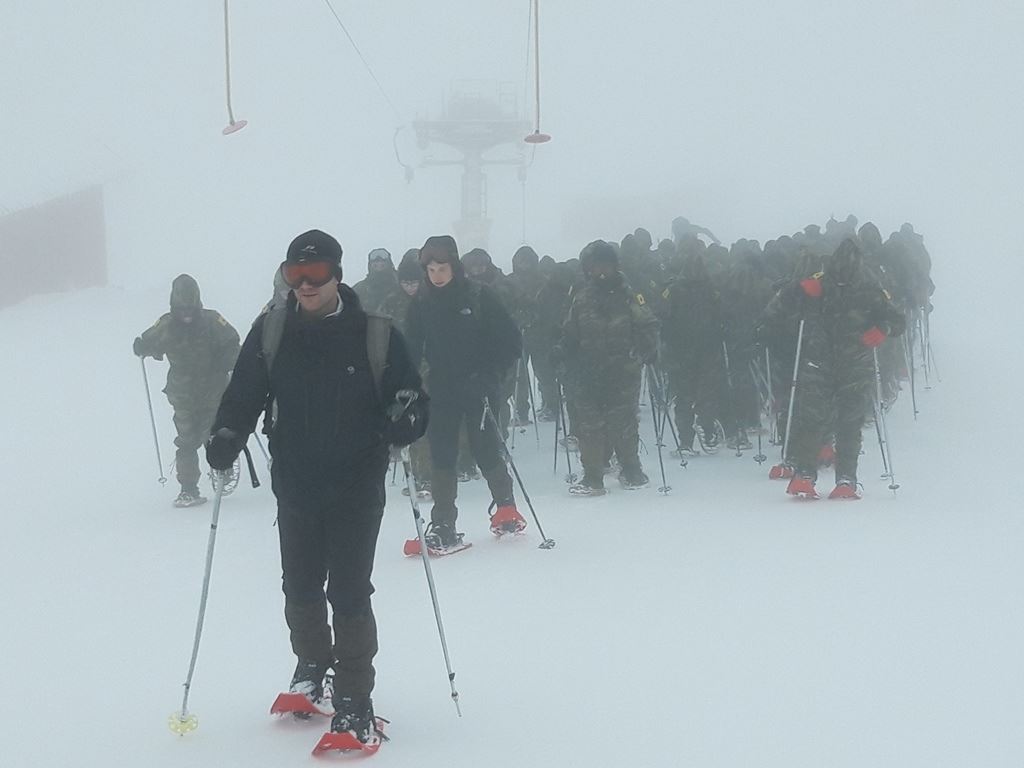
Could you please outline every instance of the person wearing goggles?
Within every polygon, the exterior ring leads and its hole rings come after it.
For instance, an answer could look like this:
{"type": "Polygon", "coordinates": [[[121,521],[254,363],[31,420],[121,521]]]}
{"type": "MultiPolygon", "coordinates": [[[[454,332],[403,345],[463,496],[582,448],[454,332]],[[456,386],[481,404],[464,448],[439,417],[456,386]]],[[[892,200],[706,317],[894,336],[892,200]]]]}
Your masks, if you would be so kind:
{"type": "Polygon", "coordinates": [[[221,471],[232,465],[265,408],[274,414],[269,430],[272,484],[276,500],[286,621],[297,662],[288,693],[305,698],[311,711],[329,713],[333,703],[332,732],[350,732],[363,743],[379,740],[371,697],[375,679],[373,660],[377,650],[377,630],[371,603],[373,562],[385,501],[384,482],[390,459],[389,446],[411,445],[426,430],[428,400],[400,332],[383,316],[365,312],[356,293],[342,281],[342,246],[327,233],[314,229],[293,239],[279,273],[292,292],[284,306],[274,306],[256,319],[242,347],[231,381],[222,399],[207,447],[209,465],[221,471]],[[333,668],[333,702],[326,702],[325,678],[333,668]]]}

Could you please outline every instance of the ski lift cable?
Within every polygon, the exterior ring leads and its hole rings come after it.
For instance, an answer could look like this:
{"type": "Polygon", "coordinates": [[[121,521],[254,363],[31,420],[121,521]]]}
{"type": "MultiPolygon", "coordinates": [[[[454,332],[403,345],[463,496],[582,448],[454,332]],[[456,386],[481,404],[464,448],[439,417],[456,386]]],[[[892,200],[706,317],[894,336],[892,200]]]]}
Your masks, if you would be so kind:
{"type": "Polygon", "coordinates": [[[236,121],[234,115],[232,106],[231,85],[231,67],[229,13],[229,0],[224,0],[223,6],[224,12],[225,69],[226,79],[226,103],[229,120],[229,124],[222,130],[222,135],[228,135],[240,130],[247,125],[247,120],[242,120],[236,121]]]}
{"type": "Polygon", "coordinates": [[[524,106],[529,97],[529,80],[533,30],[533,0],[528,0],[529,9],[528,12],[528,22],[525,61],[523,81],[523,100],[524,106]]]}
{"type": "Polygon", "coordinates": [[[375,74],[350,33],[333,6],[331,0],[324,0],[326,5],[349,41],[352,47],[385,100],[392,110],[400,123],[405,123],[402,115],[386,92],[381,83],[375,74]]]}
{"type": "Polygon", "coordinates": [[[533,0],[533,23],[534,43],[533,47],[535,68],[535,128],[534,132],[524,139],[527,143],[534,144],[546,143],[551,139],[550,135],[541,132],[540,127],[540,63],[539,40],[539,0],[533,0]]]}

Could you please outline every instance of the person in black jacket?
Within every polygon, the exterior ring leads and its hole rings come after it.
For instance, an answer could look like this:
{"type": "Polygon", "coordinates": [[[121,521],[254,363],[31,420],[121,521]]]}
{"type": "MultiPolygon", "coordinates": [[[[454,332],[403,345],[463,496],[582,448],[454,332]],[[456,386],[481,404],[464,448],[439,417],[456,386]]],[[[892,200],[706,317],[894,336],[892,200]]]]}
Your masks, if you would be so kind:
{"type": "Polygon", "coordinates": [[[425,357],[428,369],[428,385],[432,400],[432,419],[427,433],[433,466],[432,493],[434,501],[426,542],[431,549],[443,549],[461,544],[462,534],[456,532],[457,458],[460,426],[466,424],[472,454],[490,488],[495,509],[490,525],[494,535],[519,532],[527,525],[514,504],[512,480],[502,455],[499,437],[490,418],[480,430],[483,414],[483,401],[486,396],[496,418],[498,411],[498,395],[502,382],[521,354],[521,338],[517,326],[489,287],[466,278],[454,238],[448,235],[429,237],[420,251],[420,260],[427,277],[410,307],[406,323],[412,359],[417,363],[425,357]]]}
{"type": "Polygon", "coordinates": [[[274,415],[269,442],[272,457],[272,483],[277,502],[286,619],[297,664],[290,690],[306,695],[315,706],[324,695],[323,683],[329,667],[334,669],[332,731],[352,731],[362,742],[378,738],[370,695],[376,677],[372,661],[377,649],[377,630],[371,606],[373,558],[385,502],[384,480],[389,463],[389,445],[408,445],[425,433],[428,401],[401,334],[382,316],[365,314],[353,289],[341,283],[341,247],[332,236],[314,229],[295,238],[280,271],[292,290],[286,305],[263,313],[254,323],[242,347],[230,384],[222,398],[207,449],[208,462],[218,471],[231,465],[267,404],[274,415]],[[327,617],[327,601],[333,606],[333,644],[327,617]]]}

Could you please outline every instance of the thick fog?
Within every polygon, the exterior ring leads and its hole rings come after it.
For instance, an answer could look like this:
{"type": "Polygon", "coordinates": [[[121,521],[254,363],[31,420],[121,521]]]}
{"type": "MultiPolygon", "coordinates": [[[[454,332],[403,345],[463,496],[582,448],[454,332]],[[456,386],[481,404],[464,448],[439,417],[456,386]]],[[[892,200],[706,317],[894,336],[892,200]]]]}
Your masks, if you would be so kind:
{"type": "MultiPolygon", "coordinates": [[[[712,228],[724,240],[770,238],[852,212],[887,232],[912,221],[935,256],[937,282],[967,265],[1019,273],[1015,232],[1022,206],[1024,112],[1020,100],[1024,53],[1017,40],[1024,16],[1019,3],[886,0],[830,3],[785,0],[766,6],[747,2],[631,3],[541,3],[542,127],[554,140],[537,148],[526,184],[526,238],[541,252],[567,259],[596,236],[616,240],[639,225],[667,237],[670,218],[681,214],[712,228]]],[[[258,300],[291,235],[315,225],[336,234],[346,250],[348,269],[362,275],[368,249],[381,245],[398,254],[434,233],[449,231],[459,212],[459,176],[455,168],[420,168],[408,184],[392,148],[395,129],[418,117],[437,117],[452,81],[467,77],[513,82],[526,120],[532,120],[532,79],[527,62],[529,2],[335,3],[335,7],[384,90],[378,89],[323,1],[232,4],[233,109],[250,126],[225,138],[223,22],[221,3],[187,1],[174,3],[4,3],[0,37],[2,80],[0,207],[13,211],[91,183],[104,183],[112,283],[165,285],[180,271],[193,271],[204,286],[258,300]]],[[[493,258],[503,267],[522,240],[521,188],[514,167],[488,168],[493,258]]],[[[397,142],[408,165],[423,159],[407,129],[397,142]]]]}
{"type": "MultiPolygon", "coordinates": [[[[519,433],[515,454],[554,549],[540,551],[537,515],[522,537],[490,537],[484,483],[462,483],[459,499],[471,552],[434,561],[466,717],[455,719],[421,566],[399,554],[413,527],[408,502],[390,484],[374,574],[381,646],[375,702],[396,725],[379,759],[428,767],[455,765],[989,766],[1022,765],[1022,525],[1019,513],[1019,289],[1023,283],[1024,4],[1019,0],[717,0],[708,2],[540,0],[541,126],[553,139],[532,149],[518,142],[500,151],[529,160],[524,192],[515,164],[487,166],[490,254],[506,271],[523,241],[562,262],[596,237],[617,241],[641,225],[660,240],[679,214],[714,231],[726,245],[745,237],[765,241],[852,213],[888,234],[911,221],[933,257],[932,344],[944,381],[918,382],[919,419],[904,388],[890,415],[900,493],[888,491],[873,427],[865,429],[860,502],[796,502],[750,458],[725,451],[659,472],[649,400],[639,412],[650,488],[589,500],[569,498],[552,423],[519,433]]],[[[439,116],[455,81],[511,82],[527,134],[535,118],[529,0],[331,0],[356,47],[322,0],[231,2],[233,111],[247,127],[226,137],[224,20],[221,0],[0,0],[0,218],[96,185],[103,187],[108,285],[47,297],[71,279],[1,239],[0,310],[0,477],[5,527],[0,539],[1,668],[4,765],[117,765],[140,753],[151,766],[285,764],[305,759],[322,725],[270,721],[266,711],[293,663],[282,617],[276,508],[261,458],[262,489],[242,485],[226,503],[193,705],[203,718],[200,733],[172,740],[163,724],[180,700],[212,508],[172,509],[175,482],[156,484],[173,454],[172,410],[161,391],[167,364],[148,360],[150,411],[131,341],[165,311],[171,280],[184,271],[198,279],[205,306],[219,310],[244,336],[294,235],[317,227],[343,244],[346,283],[364,277],[369,249],[385,246],[397,259],[430,235],[450,233],[460,214],[460,167],[428,166],[410,123],[439,116]]],[[[32,235],[74,252],[66,231],[32,235]]]]}

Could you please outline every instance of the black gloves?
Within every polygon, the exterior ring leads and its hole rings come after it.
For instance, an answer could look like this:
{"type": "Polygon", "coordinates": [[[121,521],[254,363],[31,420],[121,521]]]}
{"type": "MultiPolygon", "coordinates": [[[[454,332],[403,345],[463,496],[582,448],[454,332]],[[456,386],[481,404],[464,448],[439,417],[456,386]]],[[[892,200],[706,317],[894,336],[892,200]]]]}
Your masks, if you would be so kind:
{"type": "Polygon", "coordinates": [[[212,469],[220,471],[230,470],[246,442],[235,432],[225,427],[218,430],[206,443],[206,453],[207,461],[212,469]]]}
{"type": "Polygon", "coordinates": [[[422,437],[426,430],[428,419],[428,412],[425,398],[420,398],[419,393],[413,390],[402,390],[396,394],[396,400],[388,409],[388,419],[385,426],[384,435],[385,441],[392,446],[404,446],[409,445],[422,437]]]}
{"type": "MultiPolygon", "coordinates": [[[[147,356],[147,353],[144,349],[144,343],[140,336],[133,341],[133,353],[138,357],[143,358],[147,356]]],[[[155,360],[162,361],[164,356],[163,353],[154,353],[148,355],[153,357],[155,360]]]]}

